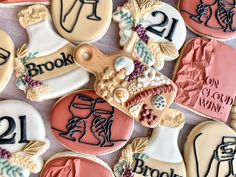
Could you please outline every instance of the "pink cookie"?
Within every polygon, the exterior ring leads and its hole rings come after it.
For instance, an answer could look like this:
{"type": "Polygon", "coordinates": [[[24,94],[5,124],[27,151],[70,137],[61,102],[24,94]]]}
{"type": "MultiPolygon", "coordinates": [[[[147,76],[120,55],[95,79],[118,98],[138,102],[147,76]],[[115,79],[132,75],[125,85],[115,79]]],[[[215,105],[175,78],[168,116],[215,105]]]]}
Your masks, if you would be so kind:
{"type": "Polygon", "coordinates": [[[197,38],[188,42],[185,46],[180,57],[176,68],[174,77],[174,81],[178,88],[177,96],[175,101],[183,106],[200,114],[204,116],[209,118],[226,122],[227,120],[236,95],[236,80],[232,78],[234,77],[236,72],[236,50],[222,43],[212,39],[201,38],[197,38]]]}

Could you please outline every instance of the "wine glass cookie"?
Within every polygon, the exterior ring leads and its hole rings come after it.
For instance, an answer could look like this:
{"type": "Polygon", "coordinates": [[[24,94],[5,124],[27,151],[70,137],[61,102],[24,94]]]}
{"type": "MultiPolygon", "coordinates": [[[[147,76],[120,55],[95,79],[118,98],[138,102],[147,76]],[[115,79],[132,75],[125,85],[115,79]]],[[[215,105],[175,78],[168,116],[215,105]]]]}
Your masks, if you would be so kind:
{"type": "Polygon", "coordinates": [[[136,139],[124,149],[118,163],[114,167],[114,173],[116,177],[137,177],[141,176],[150,177],[162,177],[166,176],[171,177],[186,177],[185,165],[177,143],[178,135],[181,128],[183,127],[185,120],[182,113],[178,111],[170,109],[163,117],[163,121],[161,125],[153,130],[152,136],[149,138],[138,138],[136,139]]]}
{"type": "Polygon", "coordinates": [[[161,121],[160,117],[169,107],[176,95],[176,86],[172,81],[160,73],[153,68],[142,63],[129,54],[123,51],[118,52],[112,55],[105,55],[92,45],[86,44],[82,44],[74,51],[74,57],[77,64],[92,73],[96,76],[95,86],[95,90],[98,95],[103,98],[112,105],[136,120],[144,126],[149,127],[156,127],[161,121]]]}
{"type": "Polygon", "coordinates": [[[70,41],[75,42],[93,42],[100,39],[104,35],[108,29],[111,21],[112,15],[112,10],[113,6],[112,4],[112,0],[76,0],[72,1],[64,0],[52,0],[51,12],[55,26],[57,30],[62,36],[70,41]]]}
{"type": "Polygon", "coordinates": [[[189,41],[185,46],[177,63],[173,79],[178,88],[177,95],[175,101],[179,104],[205,117],[226,122],[227,120],[236,95],[236,80],[230,78],[236,74],[235,66],[236,58],[236,50],[218,41],[213,39],[201,38],[196,38],[189,41]]]}
{"type": "Polygon", "coordinates": [[[50,1],[48,0],[0,0],[0,7],[3,6],[3,7],[8,6],[24,5],[34,4],[35,3],[46,4],[50,4],[50,1]]]}
{"type": "Polygon", "coordinates": [[[1,30],[0,31],[0,68],[0,92],[2,92],[10,80],[14,69],[14,53],[15,51],[14,44],[10,36],[5,32],[1,30]]]}
{"type": "Polygon", "coordinates": [[[57,140],[59,140],[61,144],[75,152],[94,155],[99,155],[113,152],[119,149],[126,144],[130,137],[133,131],[134,120],[124,113],[117,109],[113,107],[108,103],[97,95],[94,90],[80,90],[65,96],[58,101],[56,103],[51,111],[50,122],[53,133],[57,140]]]}
{"type": "Polygon", "coordinates": [[[49,142],[46,137],[46,130],[41,116],[37,110],[30,105],[24,102],[16,100],[7,100],[0,102],[0,153],[0,171],[1,176],[8,177],[29,177],[31,173],[36,173],[40,172],[43,166],[43,160],[40,156],[49,148],[49,142]]]}
{"type": "Polygon", "coordinates": [[[41,177],[114,177],[112,171],[109,166],[105,162],[94,156],[90,156],[82,154],[78,154],[71,152],[62,152],[54,155],[47,161],[41,174],[41,177]]]}
{"type": "Polygon", "coordinates": [[[187,172],[187,176],[206,177],[204,176],[211,177],[232,177],[236,176],[236,134],[230,127],[225,124],[214,121],[208,121],[199,124],[191,131],[186,142],[184,150],[184,155],[186,164],[187,172]]]}
{"type": "Polygon", "coordinates": [[[157,0],[128,0],[123,7],[118,7],[117,11],[114,12],[113,17],[115,21],[119,22],[120,32],[120,44],[124,50],[131,53],[136,56],[147,65],[152,66],[159,70],[163,69],[165,60],[172,60],[176,59],[179,55],[178,50],[181,48],[185,41],[186,35],[186,29],[184,21],[181,15],[175,8],[168,4],[157,0]]]}
{"type": "Polygon", "coordinates": [[[45,6],[38,4],[29,7],[20,11],[18,15],[21,26],[25,28],[29,37],[29,44],[23,46],[17,50],[15,61],[15,68],[17,80],[16,83],[17,87],[25,92],[27,98],[33,101],[39,101],[56,98],[81,87],[89,81],[89,76],[87,72],[77,66],[74,61],[73,54],[75,47],[73,44],[62,38],[54,32],[49,20],[50,18],[50,14],[45,6]]]}
{"type": "Polygon", "coordinates": [[[196,0],[190,3],[188,0],[179,0],[179,10],[185,21],[190,30],[200,35],[209,37],[214,38],[220,40],[227,40],[232,39],[236,37],[236,1],[234,0],[196,0]]]}

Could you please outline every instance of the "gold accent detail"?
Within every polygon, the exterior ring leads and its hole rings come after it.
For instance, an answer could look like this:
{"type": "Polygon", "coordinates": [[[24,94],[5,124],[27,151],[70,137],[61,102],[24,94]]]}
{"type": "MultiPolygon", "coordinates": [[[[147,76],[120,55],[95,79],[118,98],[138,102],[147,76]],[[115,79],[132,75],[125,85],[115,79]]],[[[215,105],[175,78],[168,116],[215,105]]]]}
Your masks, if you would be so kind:
{"type": "Polygon", "coordinates": [[[15,60],[15,66],[14,68],[16,72],[16,76],[17,78],[21,76],[25,73],[25,67],[22,62],[22,59],[27,56],[28,51],[28,47],[27,44],[24,44],[22,47],[18,48],[16,52],[16,56],[14,62],[15,60]]]}
{"type": "Polygon", "coordinates": [[[164,55],[169,56],[175,58],[177,58],[179,55],[179,53],[177,49],[173,43],[160,43],[160,47],[161,51],[164,55]]]}
{"type": "Polygon", "coordinates": [[[46,146],[47,146],[46,142],[40,141],[31,141],[22,149],[22,153],[23,152],[31,156],[39,156],[37,155],[41,154],[42,151],[44,151],[46,146]]]}
{"type": "Polygon", "coordinates": [[[161,125],[164,125],[168,127],[175,128],[177,127],[182,128],[184,126],[185,122],[185,118],[183,113],[179,111],[172,109],[168,109],[166,113],[161,117],[161,125]]]}
{"type": "Polygon", "coordinates": [[[28,99],[32,101],[41,101],[40,99],[40,95],[44,94],[42,95],[44,95],[49,93],[50,91],[50,87],[46,85],[41,85],[43,86],[39,86],[34,88],[30,88],[26,90],[26,94],[27,98],[28,99]]]}

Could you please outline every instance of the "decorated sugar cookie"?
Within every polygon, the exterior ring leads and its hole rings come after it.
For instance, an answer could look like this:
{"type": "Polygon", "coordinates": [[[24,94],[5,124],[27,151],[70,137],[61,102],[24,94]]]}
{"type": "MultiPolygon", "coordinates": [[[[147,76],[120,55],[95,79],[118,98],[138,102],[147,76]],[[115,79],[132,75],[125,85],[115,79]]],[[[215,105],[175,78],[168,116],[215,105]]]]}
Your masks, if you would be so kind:
{"type": "Polygon", "coordinates": [[[14,48],[14,44],[10,36],[5,32],[1,30],[0,31],[0,91],[1,93],[10,80],[14,69],[14,53],[15,49],[14,48]]]}
{"type": "Polygon", "coordinates": [[[134,124],[134,120],[119,110],[113,107],[103,99],[96,95],[95,90],[80,90],[62,98],[56,103],[51,111],[51,115],[50,122],[52,130],[57,140],[58,140],[65,146],[73,151],[86,154],[99,155],[106,153],[114,152],[122,147],[129,139],[132,133],[134,124]]]}
{"type": "Polygon", "coordinates": [[[72,1],[64,0],[52,0],[52,5],[51,10],[54,23],[58,31],[62,36],[70,41],[75,42],[89,42],[99,40],[107,31],[111,21],[112,15],[112,0],[76,0],[72,1]]]}
{"type": "Polygon", "coordinates": [[[223,123],[207,121],[202,123],[198,125],[193,129],[189,135],[184,149],[185,159],[187,171],[187,176],[206,177],[232,177],[236,176],[236,133],[229,127],[223,123]]]}
{"type": "Polygon", "coordinates": [[[204,116],[209,118],[226,122],[227,120],[236,95],[236,81],[229,77],[235,75],[236,50],[222,43],[212,39],[200,38],[196,38],[188,42],[184,48],[177,64],[174,76],[174,81],[178,88],[176,100],[175,101],[179,104],[204,116]]]}
{"type": "Polygon", "coordinates": [[[130,0],[122,7],[118,7],[117,11],[113,15],[113,19],[119,23],[120,31],[120,44],[124,49],[126,51],[131,53],[136,56],[147,65],[152,66],[159,70],[163,68],[165,60],[173,60],[177,58],[179,54],[178,51],[181,48],[185,41],[186,35],[186,28],[183,19],[179,13],[175,8],[168,4],[157,0],[130,0]]]}
{"type": "Polygon", "coordinates": [[[184,162],[179,150],[177,141],[179,132],[183,125],[185,121],[182,113],[178,111],[170,109],[163,117],[162,125],[154,129],[151,138],[138,138],[136,139],[124,149],[118,163],[114,166],[114,173],[116,177],[139,177],[143,176],[148,177],[186,177],[186,172],[184,162]]]}
{"type": "Polygon", "coordinates": [[[19,5],[23,5],[37,3],[45,4],[49,4],[51,2],[48,0],[0,0],[0,7],[3,6],[8,6],[19,5]]]}
{"type": "Polygon", "coordinates": [[[114,177],[112,171],[108,165],[103,161],[94,156],[91,156],[69,152],[61,152],[63,153],[58,153],[54,155],[47,161],[41,174],[41,177],[114,177]]]}
{"type": "Polygon", "coordinates": [[[200,35],[218,39],[221,40],[226,40],[231,39],[236,37],[236,1],[234,0],[196,0],[190,3],[188,0],[179,0],[179,10],[185,21],[187,25],[191,30],[200,35]]]}
{"type": "Polygon", "coordinates": [[[132,117],[144,126],[149,127],[156,127],[161,121],[161,116],[169,107],[176,95],[176,87],[173,82],[153,68],[142,63],[127,53],[123,51],[117,53],[109,56],[103,54],[96,48],[88,44],[82,44],[75,51],[74,56],[77,64],[90,72],[95,74],[96,78],[95,85],[95,92],[115,107],[121,110],[131,117],[132,117]]]}
{"type": "Polygon", "coordinates": [[[15,67],[17,80],[16,84],[18,88],[24,91],[28,99],[35,101],[43,101],[41,100],[56,98],[81,87],[89,81],[89,77],[87,72],[77,66],[74,61],[73,54],[75,47],[73,44],[62,38],[57,34],[53,30],[49,20],[50,14],[45,6],[37,4],[29,7],[20,11],[18,15],[21,26],[25,28],[29,36],[29,45],[24,45],[16,52],[15,67]]]}
{"type": "Polygon", "coordinates": [[[30,105],[24,102],[16,100],[9,100],[5,101],[1,101],[0,104],[0,154],[0,175],[4,177],[29,177],[31,173],[39,173],[43,166],[43,160],[40,156],[47,150],[49,146],[49,142],[46,137],[46,132],[42,118],[37,110],[30,105]]]}

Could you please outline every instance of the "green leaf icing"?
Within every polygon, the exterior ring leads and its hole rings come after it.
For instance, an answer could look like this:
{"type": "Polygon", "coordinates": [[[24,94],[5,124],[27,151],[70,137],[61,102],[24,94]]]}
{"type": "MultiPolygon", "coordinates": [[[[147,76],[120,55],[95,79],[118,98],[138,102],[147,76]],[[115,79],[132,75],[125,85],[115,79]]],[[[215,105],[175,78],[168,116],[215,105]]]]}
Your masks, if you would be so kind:
{"type": "Polygon", "coordinates": [[[24,177],[23,172],[22,174],[23,169],[20,167],[12,165],[8,160],[4,159],[0,159],[0,175],[3,175],[9,177],[24,177]]]}

